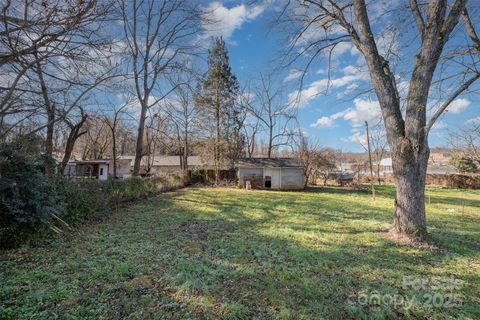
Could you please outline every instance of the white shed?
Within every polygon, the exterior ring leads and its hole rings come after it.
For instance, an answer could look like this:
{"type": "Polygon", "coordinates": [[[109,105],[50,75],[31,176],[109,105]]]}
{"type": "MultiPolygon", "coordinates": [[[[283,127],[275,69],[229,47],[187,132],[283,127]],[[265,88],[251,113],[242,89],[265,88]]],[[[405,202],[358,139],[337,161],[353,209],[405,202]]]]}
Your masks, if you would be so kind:
{"type": "Polygon", "coordinates": [[[252,188],[287,190],[304,189],[305,185],[305,175],[303,166],[300,160],[295,158],[241,158],[243,159],[238,159],[236,164],[238,183],[239,187],[245,187],[246,181],[250,181],[252,188]]]}

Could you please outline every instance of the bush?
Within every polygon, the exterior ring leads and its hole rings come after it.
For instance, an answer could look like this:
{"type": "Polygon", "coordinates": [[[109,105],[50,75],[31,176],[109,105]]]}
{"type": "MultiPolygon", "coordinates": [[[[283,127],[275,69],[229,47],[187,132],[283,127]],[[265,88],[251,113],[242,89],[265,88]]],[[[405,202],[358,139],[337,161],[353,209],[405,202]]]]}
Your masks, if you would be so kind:
{"type": "Polygon", "coordinates": [[[160,192],[176,189],[183,186],[183,180],[177,175],[168,175],[164,177],[148,179],[134,178],[123,180],[100,181],[94,180],[70,180],[62,176],[57,176],[49,180],[45,177],[44,173],[46,164],[52,164],[50,160],[40,153],[38,141],[32,140],[23,140],[12,143],[0,145],[0,247],[10,247],[33,241],[50,229],[60,233],[65,229],[65,222],[69,224],[91,219],[102,213],[116,209],[123,204],[146,198],[160,192]]]}
{"type": "Polygon", "coordinates": [[[63,209],[56,204],[60,199],[54,184],[50,183],[44,176],[44,166],[52,160],[39,153],[38,142],[35,138],[19,140],[9,144],[0,144],[0,234],[1,246],[10,246],[28,235],[36,227],[41,224],[52,214],[61,214],[63,209]]]}
{"type": "Polygon", "coordinates": [[[59,193],[63,195],[63,200],[61,204],[65,213],[61,218],[67,222],[76,222],[90,218],[99,213],[118,208],[120,205],[149,197],[157,193],[156,185],[157,181],[153,179],[151,180],[139,178],[132,178],[125,180],[112,180],[108,181],[86,180],[68,180],[62,177],[58,177],[55,182],[59,193]]]}
{"type": "Polygon", "coordinates": [[[463,157],[457,158],[451,158],[449,162],[456,168],[458,172],[463,173],[474,173],[478,171],[477,165],[474,162],[471,158],[464,156],[463,157]]]}

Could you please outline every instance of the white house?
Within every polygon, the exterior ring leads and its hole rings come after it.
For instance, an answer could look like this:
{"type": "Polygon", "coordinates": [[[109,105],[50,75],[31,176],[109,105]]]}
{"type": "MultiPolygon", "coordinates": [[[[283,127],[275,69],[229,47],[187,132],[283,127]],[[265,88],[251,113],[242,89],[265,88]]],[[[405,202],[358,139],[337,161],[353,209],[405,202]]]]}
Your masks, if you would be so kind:
{"type": "MultiPolygon", "coordinates": [[[[86,178],[91,179],[106,180],[110,177],[113,177],[113,159],[98,159],[94,160],[83,160],[69,161],[65,170],[64,175],[74,178],[86,178]]],[[[130,177],[130,159],[117,159],[116,164],[117,165],[116,176],[117,179],[122,179],[130,177]]]]}
{"type": "Polygon", "coordinates": [[[390,158],[383,158],[385,159],[381,159],[380,164],[381,174],[385,175],[386,174],[392,174],[393,172],[392,163],[392,159],[390,158]]]}

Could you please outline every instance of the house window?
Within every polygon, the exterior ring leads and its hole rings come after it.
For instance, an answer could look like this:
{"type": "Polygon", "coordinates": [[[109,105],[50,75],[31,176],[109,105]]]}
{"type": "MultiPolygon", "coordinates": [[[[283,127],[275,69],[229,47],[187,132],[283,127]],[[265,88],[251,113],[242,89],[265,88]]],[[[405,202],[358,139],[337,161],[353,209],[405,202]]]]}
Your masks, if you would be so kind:
{"type": "Polygon", "coordinates": [[[103,176],[104,168],[100,168],[100,176],[103,176]]]}

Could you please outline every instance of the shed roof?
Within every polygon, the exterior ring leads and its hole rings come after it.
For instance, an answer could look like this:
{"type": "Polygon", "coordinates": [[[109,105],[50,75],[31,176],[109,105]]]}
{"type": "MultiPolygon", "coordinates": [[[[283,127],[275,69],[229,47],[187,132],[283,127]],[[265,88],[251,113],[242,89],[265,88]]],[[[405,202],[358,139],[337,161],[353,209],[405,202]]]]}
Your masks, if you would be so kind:
{"type": "Polygon", "coordinates": [[[253,168],[274,167],[303,167],[302,162],[297,158],[241,158],[236,161],[236,166],[240,168],[253,168]]]}

